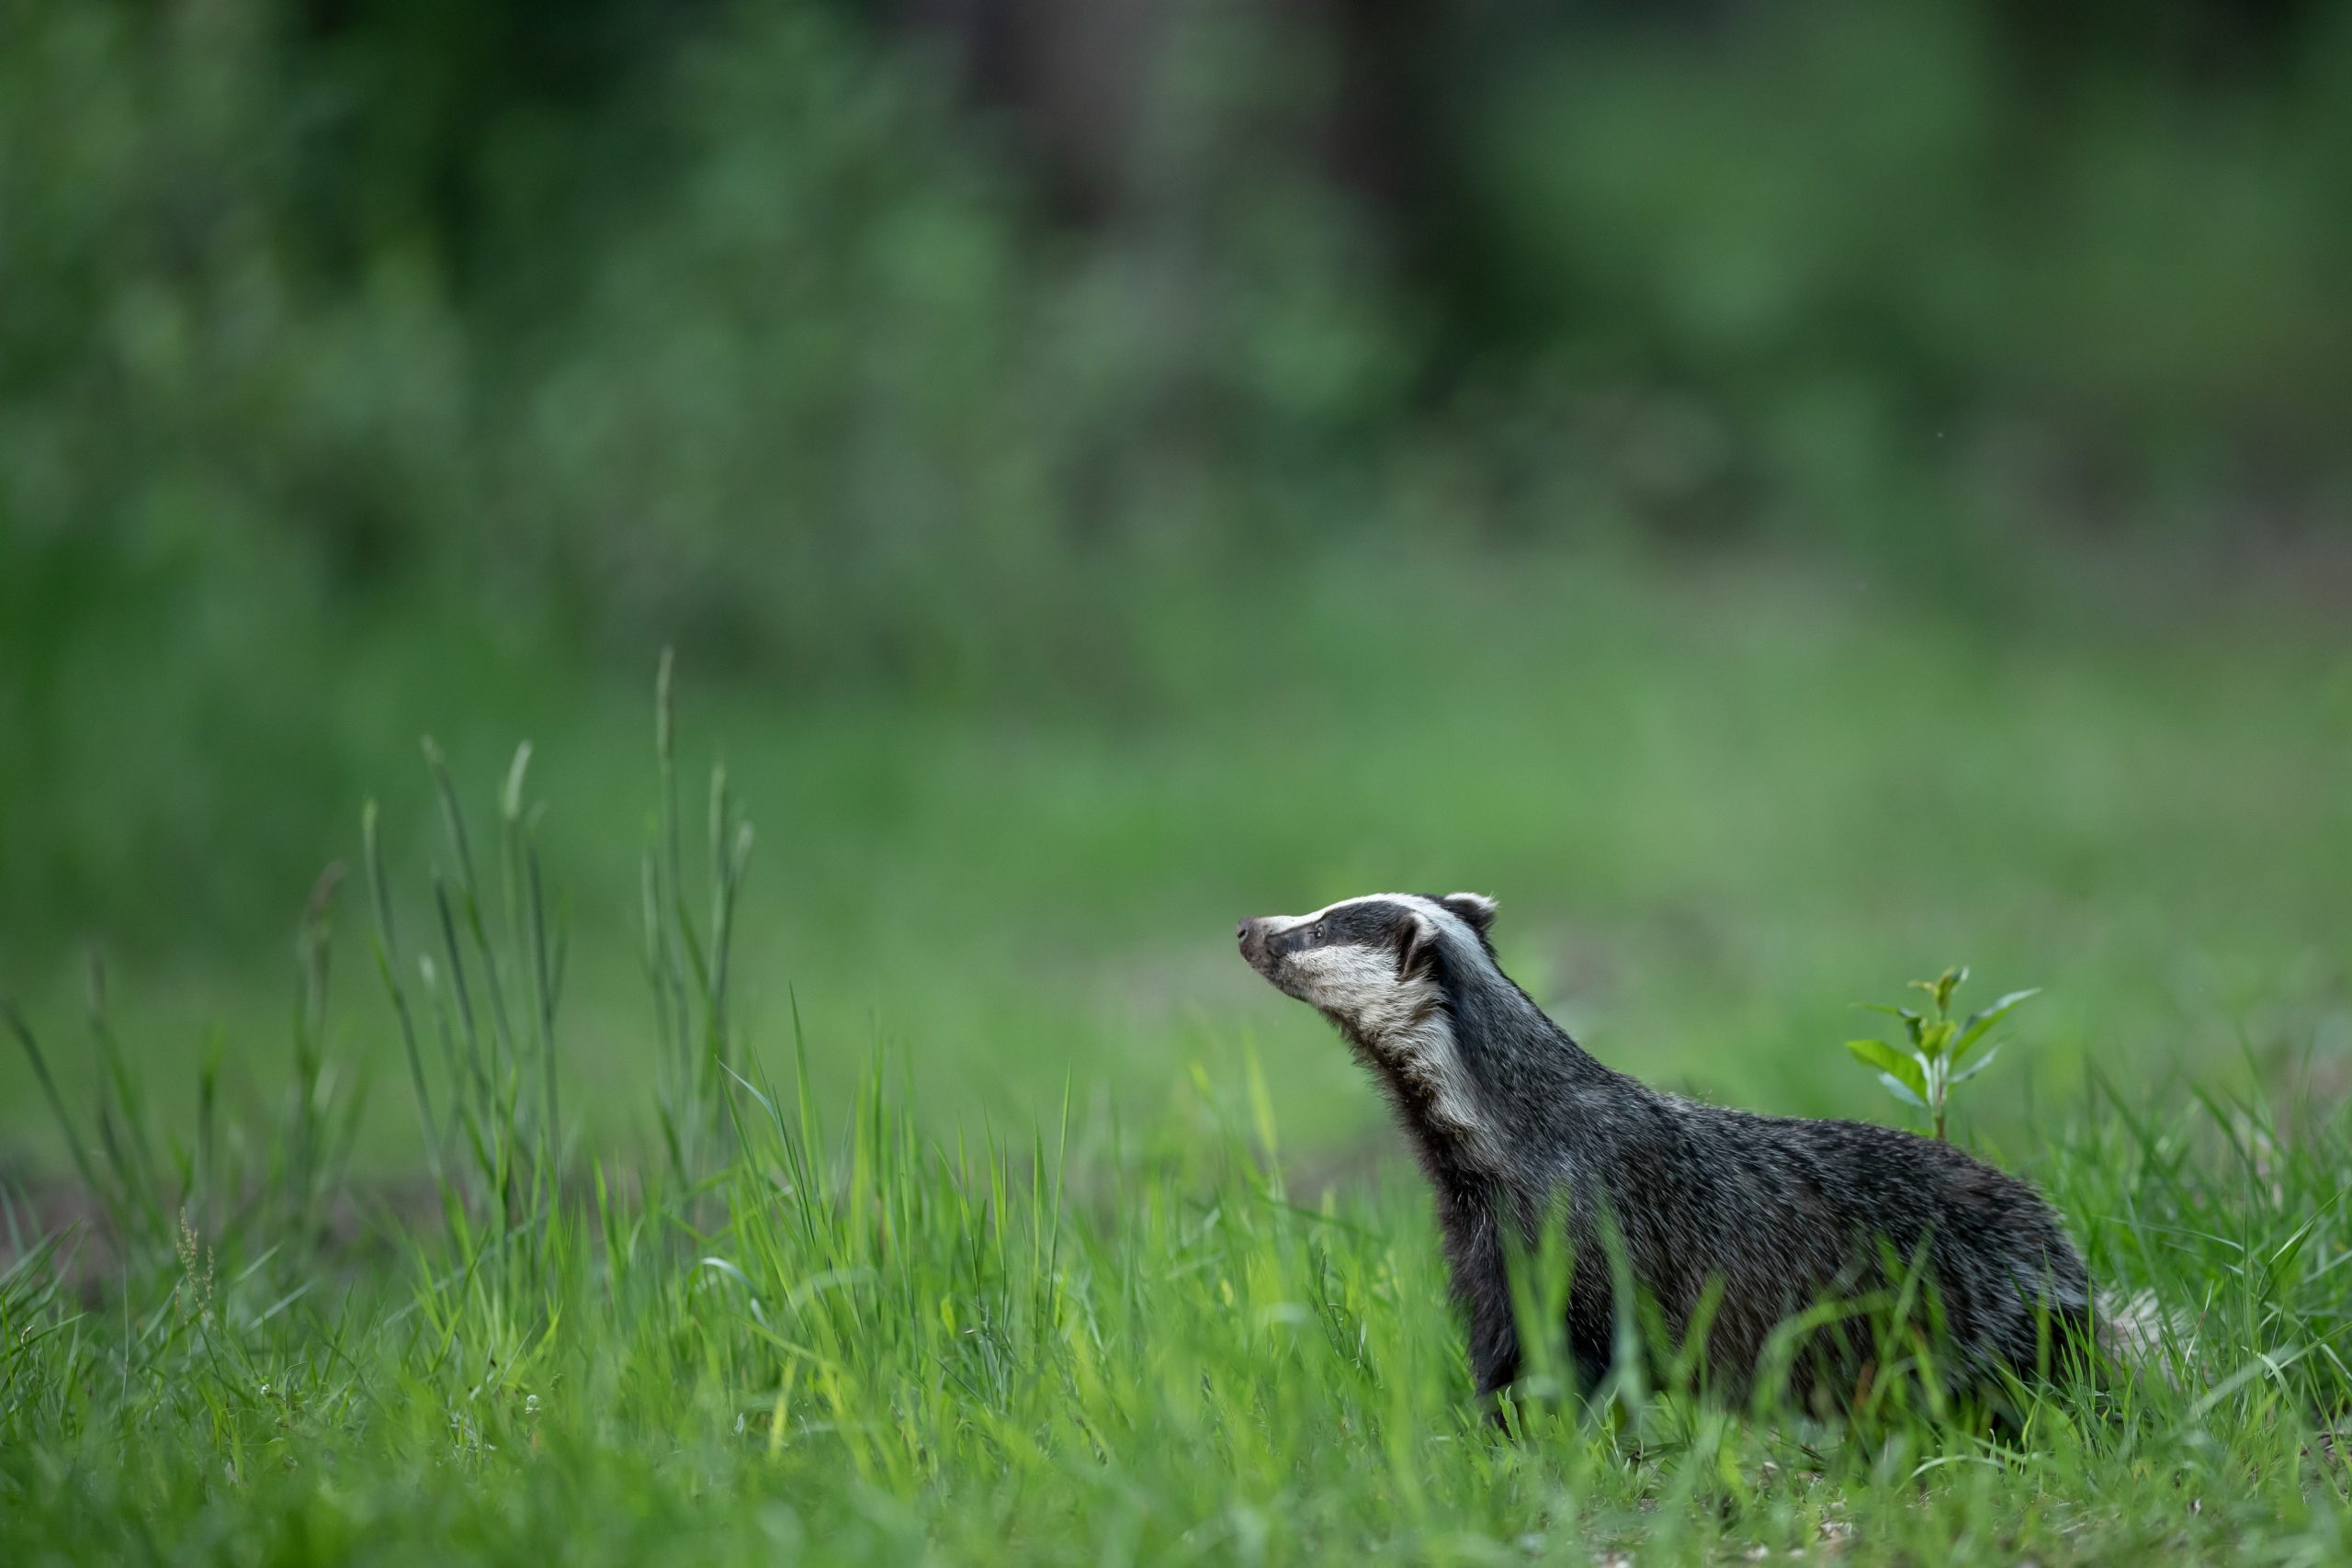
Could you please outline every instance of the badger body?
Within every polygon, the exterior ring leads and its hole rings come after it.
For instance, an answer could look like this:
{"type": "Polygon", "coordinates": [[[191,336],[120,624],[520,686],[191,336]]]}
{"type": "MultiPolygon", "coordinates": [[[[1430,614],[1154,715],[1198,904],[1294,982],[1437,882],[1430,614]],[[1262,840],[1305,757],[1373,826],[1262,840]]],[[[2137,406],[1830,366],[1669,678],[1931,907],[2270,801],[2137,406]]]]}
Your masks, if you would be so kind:
{"type": "Polygon", "coordinates": [[[1837,1310],[1917,1279],[1934,1307],[1947,1385],[1991,1389],[2005,1372],[2031,1378],[2090,1338],[2092,1297],[2085,1264],[2052,1209],[2028,1184],[1948,1145],[1873,1124],[1764,1116],[1701,1103],[1649,1088],[1589,1055],[1501,971],[1487,935],[1497,906],[1482,895],[1354,897],[1305,916],[1244,920],[1237,932],[1244,958],[1279,989],[1322,1010],[1383,1086],[1430,1181],[1478,1392],[1492,1395],[1520,1377],[1521,1358],[1507,1266],[1513,1250],[1537,1247],[1547,1225],[1565,1223],[1571,1260],[1566,1340],[1584,1388],[1595,1388],[1612,1367],[1621,1315],[1618,1282],[1630,1283],[1678,1348],[1700,1326],[1709,1391],[1734,1399],[1749,1393],[1778,1328],[1817,1306],[1826,1325],[1786,1339],[1788,1394],[1822,1412],[1847,1404],[1870,1370],[1869,1331],[1837,1310]]]}

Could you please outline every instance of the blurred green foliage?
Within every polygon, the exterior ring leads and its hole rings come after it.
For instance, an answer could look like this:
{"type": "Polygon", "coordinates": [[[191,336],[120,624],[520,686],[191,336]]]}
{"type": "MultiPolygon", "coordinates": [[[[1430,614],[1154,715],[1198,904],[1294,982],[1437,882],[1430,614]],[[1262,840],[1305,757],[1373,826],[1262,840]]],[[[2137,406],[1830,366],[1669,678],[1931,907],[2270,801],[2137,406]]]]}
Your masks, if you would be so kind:
{"type": "MultiPolygon", "coordinates": [[[[2346,294],[2352,9],[2315,5],[2271,13],[2239,55],[2117,45],[2018,10],[1954,4],[1464,8],[1406,37],[1419,196],[1382,195],[1334,164],[1325,133],[1351,91],[1343,28],[1246,3],[1189,10],[1150,50],[1110,209],[1079,220],[1056,209],[1010,110],[968,87],[937,38],[858,6],[92,0],[0,9],[0,938],[38,950],[87,929],[166,931],[187,886],[248,932],[284,904],[419,709],[484,706],[580,660],[636,672],[663,641],[755,685],[923,705],[1114,715],[1207,678],[1186,645],[1242,581],[1311,577],[1348,552],[1442,575],[1478,551],[1735,537],[1826,547],[1890,566],[1961,554],[2006,582],[2021,539],[2054,524],[2203,543],[2340,512],[2352,305],[2346,294]]],[[[2209,14],[2179,0],[2140,20],[2209,14]]]]}
{"type": "Polygon", "coordinates": [[[2048,525],[2205,533],[2277,522],[2260,505],[2341,520],[2345,411],[2352,406],[2352,302],[2339,284],[2352,260],[2352,7],[2311,5],[2267,16],[2191,5],[2136,6],[2074,36],[2064,17],[1954,0],[1894,7],[1834,3],[1728,7],[1717,28],[1630,27],[1515,52],[1467,131],[1471,259],[1495,325],[1538,345],[1539,385],[1555,389],[1589,462],[1703,525],[1815,530],[1854,543],[1939,522],[2013,534],[2048,525]],[[2247,36],[2237,52],[2183,35],[2193,21],[2247,36]]]}
{"type": "MultiPolygon", "coordinates": [[[[1229,1083],[1253,1037],[1286,1128],[1320,1149],[1378,1119],[1378,1097],[1320,1019],[1271,993],[1233,953],[1233,921],[1380,888],[1483,888],[1504,900],[1495,936],[1509,971],[1612,1066],[1758,1110],[1886,1116],[1882,1091],[1839,1065],[1855,1003],[1958,951],[1999,983],[2046,986],[2000,1068],[1970,1087],[1966,1125],[2005,1136],[2033,1093],[2071,1104],[2086,1062],[2155,1091],[2177,1067],[2221,1076],[2249,1051],[2273,1077],[2311,1054],[2314,1095],[2337,1094],[2352,1060],[2344,935],[2352,929],[2352,884],[2326,871],[2352,853],[2352,654],[2334,629],[2245,604],[2178,625],[2078,598],[1993,631],[1936,611],[1919,584],[1739,567],[1672,580],[1567,556],[1467,563],[1437,550],[1170,594],[1138,620],[1117,712],[813,694],[683,666],[679,750],[689,857],[707,840],[701,781],[716,759],[759,829],[741,922],[736,1021],[752,1060],[788,1061],[801,1023],[829,1102],[880,1049],[916,1066],[927,1103],[1019,1128],[1053,1118],[1067,1092],[1091,1111],[1154,1106],[1193,1062],[1229,1083]]],[[[234,794],[232,817],[191,830],[185,881],[129,863],[105,924],[35,934],[109,938],[118,1032],[161,1111],[186,1118],[208,1023],[225,1026],[224,1105],[258,1105],[285,1081],[294,919],[324,860],[354,866],[336,919],[336,1055],[373,1071],[366,1157],[413,1168],[417,1156],[399,1035],[368,962],[357,874],[362,797],[381,799],[383,857],[412,952],[435,930],[429,875],[456,876],[415,733],[432,728],[489,860],[499,784],[526,737],[554,924],[569,932],[563,1100],[593,1139],[653,1138],[652,1035],[637,923],[654,801],[650,671],[548,672],[539,654],[457,639],[414,653],[407,629],[331,674],[351,711],[325,739],[357,777],[272,819],[234,794]]],[[[23,943],[0,973],[77,1087],[81,966],[23,943]]],[[[16,1056],[0,1052],[0,1101],[37,1137],[40,1104],[16,1056]]],[[[243,786],[275,804],[283,786],[257,772],[243,786]]]]}

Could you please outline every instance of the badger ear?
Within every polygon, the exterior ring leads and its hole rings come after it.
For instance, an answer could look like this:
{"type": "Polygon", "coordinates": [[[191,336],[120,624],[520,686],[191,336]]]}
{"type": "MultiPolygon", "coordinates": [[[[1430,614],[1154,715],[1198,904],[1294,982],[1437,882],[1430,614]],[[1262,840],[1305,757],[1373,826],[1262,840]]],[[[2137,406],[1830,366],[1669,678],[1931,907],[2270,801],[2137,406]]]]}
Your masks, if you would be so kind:
{"type": "Polygon", "coordinates": [[[1434,978],[1438,958],[1440,932],[1436,922],[1419,910],[1408,908],[1397,932],[1398,971],[1400,979],[1434,978]]]}
{"type": "Polygon", "coordinates": [[[1472,892],[1455,892],[1439,900],[1442,906],[1463,919],[1483,937],[1488,931],[1498,907],[1497,901],[1490,897],[1472,892]]]}

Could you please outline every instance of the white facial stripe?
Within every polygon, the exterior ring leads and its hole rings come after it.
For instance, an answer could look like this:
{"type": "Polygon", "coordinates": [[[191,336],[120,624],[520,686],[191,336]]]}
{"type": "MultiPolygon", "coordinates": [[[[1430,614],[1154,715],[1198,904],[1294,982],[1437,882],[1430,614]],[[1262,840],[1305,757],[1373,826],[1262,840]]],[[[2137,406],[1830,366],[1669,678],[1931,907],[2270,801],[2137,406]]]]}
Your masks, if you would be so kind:
{"type": "MultiPolygon", "coordinates": [[[[1439,987],[1427,977],[1400,976],[1396,953],[1385,945],[1343,944],[1304,949],[1289,955],[1283,964],[1283,988],[1351,1026],[1367,1049],[1376,1054],[1398,1077],[1428,1095],[1426,1115],[1457,1137],[1464,1150],[1481,1158],[1493,1157],[1493,1134],[1479,1110],[1475,1088],[1458,1055],[1451,1025],[1441,1007],[1439,987]]],[[[1429,900],[1410,896],[1379,895],[1343,902],[1399,902],[1431,921],[1457,919],[1429,900]]],[[[1342,905],[1334,905],[1277,929],[1285,931],[1318,919],[1342,905]]]]}
{"type": "Polygon", "coordinates": [[[1476,932],[1456,914],[1435,900],[1418,895],[1399,893],[1382,893],[1342,899],[1310,913],[1295,917],[1272,917],[1267,923],[1268,936],[1278,936],[1309,925],[1340,909],[1364,904],[1397,904],[1415,909],[1444,927],[1449,932],[1477,942],[1476,932]]]}
{"type": "MultiPolygon", "coordinates": [[[[1435,1000],[1435,989],[1425,981],[1404,982],[1398,974],[1396,953],[1386,947],[1344,944],[1304,949],[1289,956],[1284,968],[1310,1003],[1355,1017],[1370,1013],[1383,1015],[1400,1025],[1416,1003],[1424,1008],[1435,1000]]],[[[1363,1020],[1370,1028],[1372,1018],[1363,1020]]]]}

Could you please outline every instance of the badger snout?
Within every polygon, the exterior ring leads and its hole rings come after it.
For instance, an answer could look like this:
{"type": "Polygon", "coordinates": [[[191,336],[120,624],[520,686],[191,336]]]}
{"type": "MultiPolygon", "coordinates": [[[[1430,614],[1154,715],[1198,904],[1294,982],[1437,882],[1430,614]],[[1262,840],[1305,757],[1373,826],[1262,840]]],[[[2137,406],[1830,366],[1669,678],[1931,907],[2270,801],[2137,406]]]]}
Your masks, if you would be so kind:
{"type": "Polygon", "coordinates": [[[1272,957],[1267,940],[1268,922],[1262,919],[1250,918],[1242,919],[1237,924],[1236,934],[1240,953],[1248,964],[1261,975],[1271,978],[1272,957]]]}

